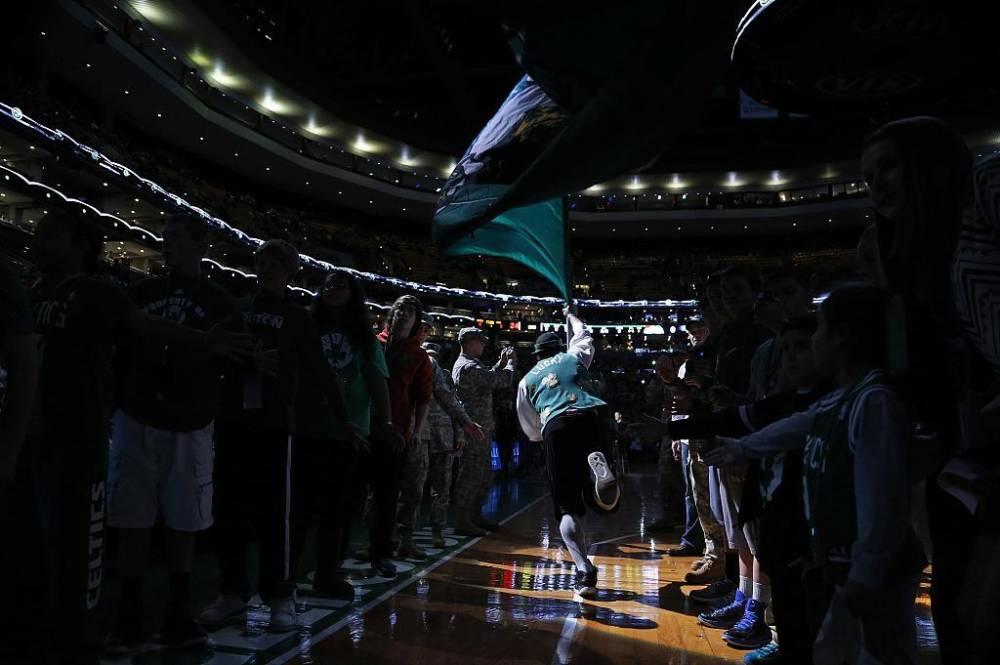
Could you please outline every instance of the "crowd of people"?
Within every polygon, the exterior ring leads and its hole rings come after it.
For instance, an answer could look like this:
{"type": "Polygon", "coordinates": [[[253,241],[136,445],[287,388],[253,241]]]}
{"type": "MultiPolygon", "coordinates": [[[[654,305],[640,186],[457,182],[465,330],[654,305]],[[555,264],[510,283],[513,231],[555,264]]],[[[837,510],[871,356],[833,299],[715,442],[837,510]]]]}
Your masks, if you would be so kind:
{"type": "Polygon", "coordinates": [[[299,268],[298,250],[284,239],[269,240],[255,253],[257,288],[252,297],[236,300],[200,271],[210,235],[201,220],[182,215],[169,218],[163,234],[168,273],[138,282],[127,291],[94,273],[103,242],[102,230],[77,210],[57,209],[39,220],[32,255],[42,278],[26,295],[11,272],[3,269],[4,361],[9,376],[4,412],[2,481],[5,529],[18,534],[19,548],[5,548],[3,568],[19,602],[7,626],[21,626],[3,646],[14,662],[41,662],[31,649],[51,648],[56,662],[93,662],[102,649],[132,649],[149,636],[143,605],[152,529],[162,519],[170,590],[159,639],[172,644],[204,640],[208,630],[245,620],[253,588],[270,607],[270,630],[289,631],[296,627],[295,578],[310,532],[315,529],[317,567],[311,594],[352,600],[355,592],[342,571],[353,516],[363,512],[368,525],[370,574],[390,579],[397,575],[392,558],[426,559],[413,533],[426,481],[430,479],[432,543],[442,544],[452,498],[455,533],[478,537],[498,527],[481,512],[492,478],[489,444],[494,434],[493,391],[512,391],[516,353],[507,346],[493,368],[482,363],[486,337],[475,327],[460,331],[461,352],[450,373],[436,361],[441,348],[426,337],[433,328],[414,295],[399,297],[376,336],[360,284],[347,274],[330,273],[310,306],[297,305],[286,289],[299,268]],[[198,615],[191,610],[190,589],[197,534],[212,526],[219,567],[219,597],[198,615]],[[118,600],[112,617],[106,617],[106,525],[117,531],[118,600]],[[25,608],[60,612],[52,641],[37,639],[37,617],[25,608]],[[248,547],[252,534],[259,542],[259,564],[254,585],[248,576],[248,547]],[[451,479],[459,450],[462,458],[453,488],[451,479]],[[46,580],[42,594],[31,586],[46,580]]]}
{"type": "Polygon", "coordinates": [[[933,555],[930,601],[943,663],[990,662],[998,647],[992,626],[1000,613],[982,567],[996,552],[997,466],[1000,461],[1000,346],[995,323],[1000,266],[1000,221],[996,193],[1000,184],[1000,160],[991,157],[974,164],[967,148],[951,127],[935,118],[911,118],[886,125],[868,139],[862,160],[878,221],[863,233],[858,246],[859,283],[838,285],[813,312],[814,285],[801,273],[780,270],[764,278],[737,266],[709,277],[700,306],[708,336],[659,356],[645,419],[628,427],[629,436],[660,441],[661,517],[650,529],[684,529],[673,556],[697,556],[685,581],[706,586],[690,593],[690,599],[710,606],[698,618],[732,647],[752,650],[745,662],[848,662],[916,663],[915,598],[928,553],[933,555]],[[918,484],[925,494],[929,551],[915,530],[911,491],[918,484]]]}
{"type": "MultiPolygon", "coordinates": [[[[607,513],[618,502],[588,495],[580,453],[599,449],[614,380],[590,369],[597,348],[582,322],[567,309],[572,337],[564,354],[557,333],[544,333],[535,344],[536,364],[518,385],[517,353],[506,345],[492,367],[483,361],[487,340],[478,327],[459,332],[460,355],[448,371],[419,298],[400,295],[376,335],[360,284],[348,274],[328,273],[308,308],[295,303],[287,289],[299,270],[299,250],[286,238],[269,239],[254,252],[256,291],[238,300],[201,272],[209,231],[197,217],[172,215],[162,233],[167,272],[124,289],[94,274],[105,241],[102,229],[78,209],[51,209],[36,225],[32,258],[42,278],[28,290],[0,265],[0,333],[7,384],[0,428],[0,486],[4,532],[15,537],[0,555],[0,574],[13,595],[0,620],[8,630],[0,661],[94,663],[104,650],[133,650],[151,631],[143,622],[152,528],[162,520],[169,592],[159,639],[176,645],[204,641],[207,631],[246,620],[251,593],[257,591],[270,610],[269,630],[290,631],[297,626],[295,595],[308,539],[315,530],[314,594],[351,600],[355,591],[341,570],[356,515],[367,523],[370,576],[395,577],[394,557],[422,560],[428,555],[414,537],[425,487],[430,486],[432,543],[442,545],[449,514],[456,533],[478,537],[498,528],[482,511],[492,479],[489,445],[498,434],[497,407],[507,400],[530,440],[542,442],[560,532],[577,568],[576,589],[584,599],[598,584],[579,518],[589,505],[607,513]],[[213,526],[220,594],[206,609],[192,608],[191,581],[198,535],[213,526]],[[117,601],[109,615],[106,526],[117,531],[117,601]],[[251,583],[248,551],[252,537],[260,542],[256,581],[251,583]],[[36,620],[58,611],[59,621],[36,620]]],[[[863,161],[877,220],[858,242],[859,283],[821,285],[828,297],[815,309],[818,285],[800,271],[784,269],[764,274],[740,265],[712,274],[699,289],[701,319],[657,357],[645,418],[624,429],[625,438],[658,441],[662,517],[650,530],[684,529],[671,555],[695,557],[685,582],[701,586],[690,599],[708,605],[697,619],[732,647],[751,650],[746,662],[804,663],[845,646],[833,633],[845,621],[858,627],[857,647],[881,664],[915,661],[914,598],[929,555],[933,554],[932,611],[944,663],[987,662],[998,646],[991,627],[1000,615],[990,558],[996,549],[1000,360],[995,288],[1000,281],[1000,159],[974,163],[960,137],[941,120],[915,118],[886,125],[867,141],[863,161]],[[915,530],[910,496],[915,484],[925,486],[930,553],[915,530]]],[[[587,460],[599,486],[610,477],[604,460],[587,460]]]]}

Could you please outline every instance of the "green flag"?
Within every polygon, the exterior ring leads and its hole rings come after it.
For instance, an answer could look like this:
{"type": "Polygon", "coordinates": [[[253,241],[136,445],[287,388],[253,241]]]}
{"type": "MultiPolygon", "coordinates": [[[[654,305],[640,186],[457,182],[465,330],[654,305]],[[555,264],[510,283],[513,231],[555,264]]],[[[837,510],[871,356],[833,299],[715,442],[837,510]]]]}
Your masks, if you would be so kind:
{"type": "Polygon", "coordinates": [[[518,83],[495,115],[474,140],[442,189],[432,226],[435,242],[450,256],[480,254],[511,259],[530,268],[551,282],[566,300],[570,297],[568,254],[565,230],[565,205],[561,196],[515,207],[505,204],[504,197],[518,177],[541,152],[567,118],[545,92],[526,75],[518,83]]]}

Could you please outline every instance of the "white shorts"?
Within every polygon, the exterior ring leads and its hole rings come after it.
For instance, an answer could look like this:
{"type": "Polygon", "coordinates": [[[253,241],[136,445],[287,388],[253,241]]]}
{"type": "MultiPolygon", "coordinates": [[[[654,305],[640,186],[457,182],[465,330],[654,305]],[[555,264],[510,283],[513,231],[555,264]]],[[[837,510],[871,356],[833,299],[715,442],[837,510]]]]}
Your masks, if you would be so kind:
{"type": "Polygon", "coordinates": [[[162,514],[165,524],[172,529],[184,532],[202,531],[212,525],[213,483],[213,423],[199,430],[184,432],[172,432],[146,426],[120,410],[113,415],[108,480],[108,525],[120,528],[151,528],[155,523],[158,515],[162,514]]]}

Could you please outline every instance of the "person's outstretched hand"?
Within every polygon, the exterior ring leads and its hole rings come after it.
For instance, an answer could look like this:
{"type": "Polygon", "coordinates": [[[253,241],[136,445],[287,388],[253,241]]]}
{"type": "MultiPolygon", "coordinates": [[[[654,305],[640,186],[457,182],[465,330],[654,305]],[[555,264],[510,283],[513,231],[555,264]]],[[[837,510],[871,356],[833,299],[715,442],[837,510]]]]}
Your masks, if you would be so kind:
{"type": "Polygon", "coordinates": [[[651,416],[643,414],[643,421],[627,424],[625,432],[630,439],[635,438],[645,442],[658,440],[664,437],[669,437],[669,424],[651,416]]]}
{"type": "Polygon", "coordinates": [[[704,460],[708,465],[721,467],[734,465],[747,459],[745,451],[741,444],[739,439],[735,439],[724,437],[716,437],[713,445],[711,445],[702,452],[702,456],[704,460]]]}
{"type": "Polygon", "coordinates": [[[257,345],[257,340],[253,335],[246,333],[225,331],[222,327],[223,323],[220,322],[205,332],[208,350],[214,355],[236,361],[251,357],[255,352],[257,345]]]}

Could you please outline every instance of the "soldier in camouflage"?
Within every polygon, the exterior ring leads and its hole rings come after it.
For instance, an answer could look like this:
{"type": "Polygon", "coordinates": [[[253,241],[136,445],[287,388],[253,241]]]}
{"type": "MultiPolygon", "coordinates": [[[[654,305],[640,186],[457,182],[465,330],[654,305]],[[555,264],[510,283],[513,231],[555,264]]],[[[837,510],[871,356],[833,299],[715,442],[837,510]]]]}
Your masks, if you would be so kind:
{"type": "MultiPolygon", "coordinates": [[[[685,489],[679,462],[675,457],[673,442],[667,436],[658,441],[658,462],[661,514],[659,518],[647,526],[648,531],[669,531],[685,523],[684,506],[685,489]]],[[[683,387],[678,371],[687,359],[687,354],[682,350],[671,349],[657,357],[655,365],[656,377],[650,381],[646,394],[646,406],[651,415],[668,422],[681,414],[675,394],[683,387]]]]}
{"type": "Polygon", "coordinates": [[[453,468],[456,452],[465,448],[467,438],[481,445],[485,440],[483,429],[471,419],[457,397],[451,374],[440,365],[440,348],[437,344],[429,343],[424,345],[435,371],[434,386],[434,396],[426,426],[421,434],[421,440],[426,439],[430,459],[428,477],[431,488],[432,503],[430,509],[430,521],[432,532],[432,546],[441,548],[445,545],[442,531],[447,521],[447,513],[450,500],[453,468]]]}
{"type": "Polygon", "coordinates": [[[489,530],[496,530],[500,526],[490,522],[482,515],[482,508],[487,496],[492,473],[490,455],[490,446],[495,430],[493,394],[496,389],[513,389],[514,370],[516,366],[516,354],[512,347],[507,347],[500,355],[500,359],[492,368],[488,367],[479,359],[485,347],[486,339],[478,328],[470,327],[461,330],[458,337],[463,350],[453,367],[452,374],[458,398],[472,419],[481,425],[485,436],[482,442],[469,441],[463,451],[461,466],[454,491],[456,523],[454,528],[459,535],[482,536],[489,530]]]}

